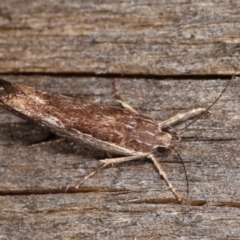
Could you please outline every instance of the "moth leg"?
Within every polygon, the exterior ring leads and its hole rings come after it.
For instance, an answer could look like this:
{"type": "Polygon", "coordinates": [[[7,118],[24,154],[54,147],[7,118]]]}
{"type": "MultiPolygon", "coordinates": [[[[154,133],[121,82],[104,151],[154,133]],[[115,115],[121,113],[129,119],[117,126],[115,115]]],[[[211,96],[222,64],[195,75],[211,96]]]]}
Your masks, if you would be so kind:
{"type": "Polygon", "coordinates": [[[179,113],[172,117],[164,121],[159,123],[159,125],[161,128],[170,126],[177,123],[188,120],[188,119],[196,117],[204,113],[207,110],[204,108],[198,108],[189,111],[185,113],[179,113]]]}
{"type": "Polygon", "coordinates": [[[142,158],[140,157],[144,157],[146,156],[132,155],[134,156],[129,156],[116,158],[112,158],[101,160],[100,160],[103,164],[98,167],[93,171],[91,172],[83,178],[83,180],[74,188],[79,188],[80,184],[81,185],[88,179],[94,175],[102,169],[107,166],[111,164],[117,163],[124,162],[132,160],[142,158]]]}
{"type": "Polygon", "coordinates": [[[147,156],[150,160],[151,159],[158,171],[160,175],[161,176],[162,176],[165,181],[172,192],[178,200],[180,203],[182,200],[182,199],[178,194],[176,191],[176,190],[172,185],[169,180],[165,172],[162,167],[153,154],[151,154],[147,156]]]}
{"type": "Polygon", "coordinates": [[[94,175],[106,166],[108,165],[105,164],[103,164],[101,165],[93,171],[91,172],[83,178],[83,180],[74,188],[79,188],[80,184],[81,185],[88,179],[92,176],[94,175]]]}
{"type": "Polygon", "coordinates": [[[43,139],[43,141],[31,144],[30,144],[26,147],[31,148],[32,148],[40,146],[43,146],[48,144],[57,143],[64,141],[66,141],[66,139],[58,137],[57,135],[54,139],[46,140],[45,142],[43,139]]]}
{"type": "Polygon", "coordinates": [[[118,163],[125,162],[138,159],[145,157],[145,155],[131,155],[133,156],[128,156],[116,158],[112,158],[101,160],[100,161],[107,165],[112,164],[118,163]]]}
{"type": "Polygon", "coordinates": [[[117,85],[117,79],[114,79],[114,95],[116,99],[116,101],[120,103],[124,109],[130,110],[128,111],[135,113],[139,113],[127,103],[122,99],[117,89],[116,83],[117,85]]]}
{"type": "Polygon", "coordinates": [[[102,160],[100,161],[107,165],[104,166],[106,166],[113,163],[117,163],[129,161],[141,158],[142,157],[146,157],[152,160],[152,161],[157,169],[159,173],[163,178],[167,184],[170,189],[176,197],[180,203],[182,201],[181,197],[180,197],[176,191],[176,190],[172,185],[167,177],[166,173],[165,172],[160,164],[154,156],[153,154],[149,154],[151,155],[144,156],[140,156],[136,155],[127,157],[115,158],[102,160]]]}

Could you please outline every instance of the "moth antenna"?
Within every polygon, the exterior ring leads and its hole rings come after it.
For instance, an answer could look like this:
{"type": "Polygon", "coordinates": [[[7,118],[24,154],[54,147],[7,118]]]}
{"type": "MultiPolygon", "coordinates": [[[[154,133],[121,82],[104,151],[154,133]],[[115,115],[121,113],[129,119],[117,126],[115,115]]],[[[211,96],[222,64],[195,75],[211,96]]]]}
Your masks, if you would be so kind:
{"type": "Polygon", "coordinates": [[[187,197],[186,200],[187,198],[186,203],[187,207],[189,204],[189,181],[185,165],[183,160],[180,154],[176,149],[177,148],[173,148],[173,149],[177,154],[181,161],[184,169],[186,182],[187,182],[187,197]]]}
{"type": "MultiPolygon", "coordinates": [[[[210,110],[221,97],[223,94],[227,89],[230,84],[230,83],[235,77],[240,67],[240,66],[238,66],[231,78],[228,81],[226,85],[222,91],[212,104],[201,114],[183,128],[177,131],[177,133],[179,133],[187,128],[199,119],[210,110]]],[[[186,179],[187,185],[187,203],[186,201],[187,207],[189,204],[189,186],[188,177],[185,165],[183,160],[179,152],[174,148],[173,149],[177,154],[181,161],[183,165],[186,179]]]]}
{"type": "Polygon", "coordinates": [[[235,77],[240,67],[239,65],[238,67],[235,71],[233,75],[228,81],[228,82],[222,91],[212,104],[208,107],[207,108],[204,112],[197,117],[191,122],[186,126],[183,128],[179,130],[178,129],[178,133],[186,129],[187,128],[199,119],[209,111],[222,96],[223,94],[226,90],[230,84],[230,83],[235,77]]]}

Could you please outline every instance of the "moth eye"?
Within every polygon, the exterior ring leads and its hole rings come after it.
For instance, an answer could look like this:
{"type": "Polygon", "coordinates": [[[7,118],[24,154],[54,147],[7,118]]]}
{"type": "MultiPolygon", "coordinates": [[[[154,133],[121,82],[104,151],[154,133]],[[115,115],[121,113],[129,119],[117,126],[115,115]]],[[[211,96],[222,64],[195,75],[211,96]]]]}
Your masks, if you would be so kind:
{"type": "Polygon", "coordinates": [[[162,147],[157,147],[156,149],[158,153],[164,153],[168,151],[168,148],[162,147]]]}

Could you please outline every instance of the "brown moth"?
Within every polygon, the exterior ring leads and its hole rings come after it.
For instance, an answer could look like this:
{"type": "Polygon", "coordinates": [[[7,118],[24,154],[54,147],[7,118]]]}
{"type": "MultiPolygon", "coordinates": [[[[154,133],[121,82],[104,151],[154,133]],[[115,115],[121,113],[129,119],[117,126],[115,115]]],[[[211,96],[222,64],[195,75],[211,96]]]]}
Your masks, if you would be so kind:
{"type": "Polygon", "coordinates": [[[23,85],[0,80],[0,107],[9,111],[22,118],[47,128],[57,135],[70,140],[78,144],[83,144],[115,154],[121,155],[124,157],[112,158],[101,160],[104,163],[95,171],[86,176],[84,179],[76,188],[99,170],[107,165],[146,157],[152,160],[158,171],[179,201],[183,201],[168,179],[160,164],[155,158],[154,153],[159,147],[169,149],[174,149],[175,142],[180,140],[179,136],[163,131],[162,129],[178,122],[184,120],[201,115],[207,111],[212,105],[208,109],[202,108],[194,109],[186,113],[177,115],[163,122],[158,123],[149,117],[138,113],[127,104],[120,100],[121,104],[127,109],[124,109],[86,102],[86,101],[53,93],[42,91],[23,85]]]}

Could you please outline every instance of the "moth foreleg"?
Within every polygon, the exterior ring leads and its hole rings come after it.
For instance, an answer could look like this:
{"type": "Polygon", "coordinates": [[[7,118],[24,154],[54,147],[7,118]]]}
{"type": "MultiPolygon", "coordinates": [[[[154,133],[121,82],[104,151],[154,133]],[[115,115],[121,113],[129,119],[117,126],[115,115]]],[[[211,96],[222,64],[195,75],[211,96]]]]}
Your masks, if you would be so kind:
{"type": "Polygon", "coordinates": [[[204,113],[207,110],[204,108],[198,108],[189,111],[185,113],[179,113],[172,117],[162,122],[158,123],[161,128],[170,126],[174,124],[188,120],[188,119],[196,117],[204,113]]]}

